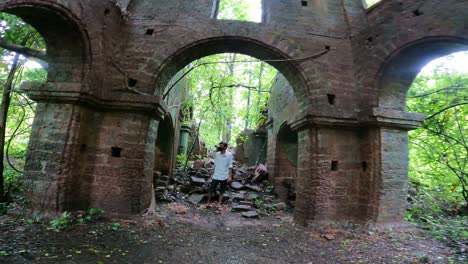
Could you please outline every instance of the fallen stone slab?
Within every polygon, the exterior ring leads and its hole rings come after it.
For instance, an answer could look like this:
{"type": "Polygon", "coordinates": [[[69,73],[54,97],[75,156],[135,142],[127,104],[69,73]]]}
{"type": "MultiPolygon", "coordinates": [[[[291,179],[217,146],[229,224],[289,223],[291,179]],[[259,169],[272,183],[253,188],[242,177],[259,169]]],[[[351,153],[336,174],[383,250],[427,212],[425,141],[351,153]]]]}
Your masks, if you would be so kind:
{"type": "Polygon", "coordinates": [[[282,210],[286,209],[286,204],[283,202],[278,203],[274,204],[274,207],[278,210],[282,210]]]}
{"type": "Polygon", "coordinates": [[[236,190],[240,190],[240,189],[244,188],[244,185],[238,182],[232,182],[231,185],[232,188],[236,190]]]}
{"type": "Polygon", "coordinates": [[[252,207],[247,205],[237,205],[233,207],[232,210],[233,211],[251,211],[252,209],[252,207]]]}
{"type": "Polygon", "coordinates": [[[241,193],[236,193],[232,195],[232,197],[233,201],[244,201],[245,199],[245,194],[241,193]]]}
{"type": "Polygon", "coordinates": [[[259,186],[248,184],[244,186],[249,189],[257,192],[261,192],[262,190],[259,186]]]}
{"type": "Polygon", "coordinates": [[[255,211],[246,211],[248,212],[243,212],[242,215],[243,217],[248,218],[258,218],[259,216],[259,214],[255,211]]]}
{"type": "Polygon", "coordinates": [[[245,201],[239,201],[240,206],[241,205],[245,205],[252,206],[255,204],[251,201],[247,201],[243,200],[245,201]]]}
{"type": "Polygon", "coordinates": [[[193,176],[192,175],[191,180],[192,184],[197,185],[203,186],[204,185],[206,181],[205,179],[193,176]]]}
{"type": "Polygon", "coordinates": [[[258,198],[260,196],[257,194],[253,193],[249,193],[246,198],[246,200],[254,200],[258,198]]]}
{"type": "Polygon", "coordinates": [[[195,205],[198,205],[203,199],[205,195],[201,194],[200,194],[195,193],[191,195],[187,200],[189,202],[195,205]]]}

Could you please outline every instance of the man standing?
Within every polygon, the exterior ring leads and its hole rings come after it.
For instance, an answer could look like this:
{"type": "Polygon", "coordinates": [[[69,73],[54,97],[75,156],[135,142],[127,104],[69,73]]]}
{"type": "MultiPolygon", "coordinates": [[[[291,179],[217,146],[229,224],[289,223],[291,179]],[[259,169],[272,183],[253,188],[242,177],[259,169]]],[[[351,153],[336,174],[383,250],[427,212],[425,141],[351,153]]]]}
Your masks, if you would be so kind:
{"type": "Polygon", "coordinates": [[[212,194],[216,194],[216,190],[218,185],[220,185],[220,193],[219,197],[218,206],[222,206],[223,196],[227,188],[227,184],[232,182],[233,158],[231,153],[227,151],[228,144],[225,142],[220,142],[217,147],[217,151],[215,157],[214,172],[211,176],[209,181],[211,182],[210,189],[208,195],[208,201],[207,206],[210,206],[212,194]]]}

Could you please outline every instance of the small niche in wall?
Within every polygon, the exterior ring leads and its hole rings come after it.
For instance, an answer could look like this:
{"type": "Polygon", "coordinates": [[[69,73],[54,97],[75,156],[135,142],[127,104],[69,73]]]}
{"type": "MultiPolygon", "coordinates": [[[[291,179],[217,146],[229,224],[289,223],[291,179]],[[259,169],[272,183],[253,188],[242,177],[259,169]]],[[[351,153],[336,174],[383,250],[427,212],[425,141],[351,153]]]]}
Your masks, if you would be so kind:
{"type": "Polygon", "coordinates": [[[337,171],[338,169],[338,161],[332,161],[331,164],[331,171],[337,171]]]}
{"type": "Polygon", "coordinates": [[[413,15],[416,16],[420,16],[424,14],[423,12],[418,9],[417,9],[413,11],[413,15]]]}
{"type": "Polygon", "coordinates": [[[137,83],[137,80],[133,79],[134,78],[129,78],[128,81],[128,86],[131,87],[135,87],[137,83]]]}
{"type": "Polygon", "coordinates": [[[112,147],[111,149],[111,153],[112,157],[121,157],[121,154],[122,148],[116,147],[112,147]]]}
{"type": "Polygon", "coordinates": [[[336,100],[336,96],[333,94],[327,94],[328,103],[331,105],[334,105],[336,100]]]}
{"type": "Polygon", "coordinates": [[[366,172],[368,168],[368,163],[365,161],[364,160],[361,164],[362,170],[364,172],[366,172]]]}
{"type": "Polygon", "coordinates": [[[154,29],[147,29],[145,33],[145,35],[153,35],[154,33],[154,29]]]}
{"type": "Polygon", "coordinates": [[[308,1],[302,0],[301,3],[302,6],[308,6],[308,1]]]}

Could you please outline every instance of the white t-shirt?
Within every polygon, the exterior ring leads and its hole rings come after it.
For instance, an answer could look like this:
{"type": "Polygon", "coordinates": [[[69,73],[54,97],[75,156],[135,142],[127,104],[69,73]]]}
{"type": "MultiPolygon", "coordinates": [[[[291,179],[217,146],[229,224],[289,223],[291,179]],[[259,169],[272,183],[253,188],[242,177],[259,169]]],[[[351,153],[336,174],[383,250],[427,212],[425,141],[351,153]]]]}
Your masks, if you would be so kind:
{"type": "Polygon", "coordinates": [[[220,152],[216,152],[214,165],[215,167],[214,172],[213,179],[218,180],[225,180],[229,178],[229,169],[234,167],[233,166],[233,157],[231,153],[227,151],[226,151],[224,155],[220,152]]]}

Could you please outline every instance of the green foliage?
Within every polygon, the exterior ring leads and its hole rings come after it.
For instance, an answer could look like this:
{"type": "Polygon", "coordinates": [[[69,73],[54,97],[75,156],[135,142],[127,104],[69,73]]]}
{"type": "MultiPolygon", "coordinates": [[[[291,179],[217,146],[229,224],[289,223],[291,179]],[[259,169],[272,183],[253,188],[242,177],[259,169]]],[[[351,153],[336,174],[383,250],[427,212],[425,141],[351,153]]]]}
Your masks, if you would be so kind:
{"type": "MultiPolygon", "coordinates": [[[[21,190],[21,172],[24,168],[24,164],[28,142],[35,111],[35,104],[23,95],[17,92],[20,85],[25,81],[44,82],[48,73],[36,64],[30,63],[35,60],[29,60],[20,56],[19,66],[16,71],[7,119],[5,151],[9,162],[5,165],[5,169],[3,175],[6,188],[10,193],[16,190],[21,190]]],[[[6,13],[0,13],[0,36],[6,41],[17,45],[21,45],[38,50],[45,51],[45,42],[35,29],[30,26],[17,17],[6,13]]],[[[0,59],[0,87],[3,91],[3,84],[5,84],[15,53],[0,48],[1,61],[0,59]]]]}
{"type": "Polygon", "coordinates": [[[7,214],[9,209],[10,209],[10,205],[6,203],[0,203],[0,216],[7,214]]]}
{"type": "Polygon", "coordinates": [[[367,6],[367,8],[369,8],[373,6],[383,0],[365,0],[365,2],[367,6]]]}
{"type": "Polygon", "coordinates": [[[120,227],[120,223],[113,223],[112,226],[112,230],[117,231],[118,231],[120,227]]]}
{"type": "Polygon", "coordinates": [[[50,221],[50,226],[55,230],[53,231],[59,232],[67,229],[73,224],[73,220],[71,218],[71,213],[70,213],[66,211],[62,213],[62,216],[56,219],[54,219],[50,221]]]}
{"type": "Polygon", "coordinates": [[[220,2],[217,19],[235,20],[257,22],[261,22],[262,10],[262,0],[220,0],[220,2]]]}
{"type": "Polygon", "coordinates": [[[468,241],[468,231],[465,227],[468,226],[468,216],[464,215],[458,215],[456,209],[453,205],[442,201],[447,200],[442,197],[434,196],[432,193],[422,192],[412,198],[412,202],[406,213],[405,218],[408,221],[417,224],[438,239],[446,242],[457,241],[468,241]]]}
{"type": "Polygon", "coordinates": [[[104,214],[104,210],[96,208],[90,208],[88,211],[83,214],[78,215],[78,222],[81,223],[94,222],[102,219],[104,214]]]}
{"type": "Polygon", "coordinates": [[[57,232],[64,230],[66,230],[75,224],[79,223],[81,224],[99,221],[99,220],[103,219],[104,214],[104,210],[96,208],[90,208],[89,210],[81,214],[77,214],[75,217],[73,214],[66,211],[62,213],[61,217],[54,219],[50,221],[50,225],[53,230],[57,232]]]}
{"type": "Polygon", "coordinates": [[[446,57],[445,62],[436,66],[432,72],[421,74],[417,77],[408,93],[407,107],[408,111],[424,113],[429,117],[420,129],[413,131],[409,133],[409,153],[410,159],[409,174],[413,196],[410,197],[411,204],[406,213],[406,220],[417,224],[425,229],[438,239],[445,241],[468,241],[468,233],[466,227],[468,223],[468,217],[466,213],[468,201],[468,177],[467,173],[468,157],[468,74],[451,70],[446,66],[454,59],[453,55],[446,57]]]}
{"type": "Polygon", "coordinates": [[[185,166],[185,165],[187,161],[187,156],[184,154],[178,154],[176,157],[176,162],[177,166],[185,166]]]}
{"type": "Polygon", "coordinates": [[[237,54],[221,54],[205,57],[189,65],[186,71],[196,66],[188,75],[190,90],[190,100],[194,108],[194,118],[197,123],[201,122],[199,134],[208,147],[215,145],[221,140],[225,140],[232,145],[239,134],[247,128],[254,129],[258,127],[258,122],[265,113],[261,113],[269,101],[269,91],[277,72],[274,68],[265,63],[248,56],[237,54]]]}
{"type": "Polygon", "coordinates": [[[409,91],[407,105],[409,111],[424,113],[429,117],[420,129],[411,132],[409,150],[410,161],[409,174],[411,180],[417,184],[417,188],[426,191],[458,206],[466,206],[468,202],[467,184],[468,180],[468,134],[468,73],[451,72],[443,65],[438,65],[430,75],[419,75],[409,91]]]}

